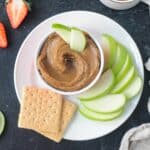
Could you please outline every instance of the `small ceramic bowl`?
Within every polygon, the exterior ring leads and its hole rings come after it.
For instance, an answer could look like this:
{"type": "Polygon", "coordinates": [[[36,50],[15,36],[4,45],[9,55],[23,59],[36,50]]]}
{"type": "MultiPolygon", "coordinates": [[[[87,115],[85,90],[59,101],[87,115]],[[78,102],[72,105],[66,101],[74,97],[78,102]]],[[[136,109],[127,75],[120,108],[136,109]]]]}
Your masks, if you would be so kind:
{"type": "Polygon", "coordinates": [[[143,2],[149,5],[150,5],[150,1],[148,0],[100,0],[103,4],[110,8],[118,10],[123,10],[131,8],[135,6],[140,2],[142,1],[143,2]]]}
{"type": "Polygon", "coordinates": [[[90,34],[87,32],[93,40],[97,46],[99,50],[100,56],[100,66],[99,71],[96,76],[95,79],[86,86],[83,88],[79,90],[73,91],[64,91],[56,88],[47,83],[42,77],[37,67],[37,59],[41,50],[41,48],[44,42],[47,38],[46,36],[42,41],[41,41],[39,45],[40,45],[35,56],[34,64],[36,69],[35,68],[36,74],[40,83],[42,83],[42,85],[48,89],[49,89],[57,93],[64,95],[74,95],[79,94],[87,90],[93,86],[99,79],[103,71],[104,65],[104,56],[103,51],[100,45],[100,41],[99,43],[98,40],[90,34]]]}

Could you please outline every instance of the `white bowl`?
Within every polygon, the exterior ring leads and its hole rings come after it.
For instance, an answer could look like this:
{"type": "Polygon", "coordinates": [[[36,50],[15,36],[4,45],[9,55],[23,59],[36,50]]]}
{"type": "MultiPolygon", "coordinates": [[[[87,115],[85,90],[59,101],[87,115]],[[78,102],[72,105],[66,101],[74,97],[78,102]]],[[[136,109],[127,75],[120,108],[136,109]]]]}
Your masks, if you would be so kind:
{"type": "Polygon", "coordinates": [[[137,5],[141,0],[100,0],[103,4],[110,8],[118,10],[123,10],[131,8],[137,5]]]}
{"type": "Polygon", "coordinates": [[[38,78],[39,81],[42,82],[42,83],[46,88],[51,90],[57,93],[64,95],[74,95],[79,94],[87,90],[93,86],[99,79],[103,71],[104,65],[104,54],[99,42],[97,40],[94,36],[91,36],[92,35],[88,32],[87,32],[90,36],[93,40],[97,46],[99,50],[100,56],[100,67],[99,71],[96,76],[94,80],[93,78],[93,81],[92,81],[86,86],[81,89],[74,91],[64,91],[56,88],[47,83],[42,77],[37,67],[37,57],[38,57],[41,50],[41,48],[44,42],[51,33],[48,34],[40,43],[38,47],[37,54],[36,52],[34,64],[36,69],[36,74],[38,78]]]}

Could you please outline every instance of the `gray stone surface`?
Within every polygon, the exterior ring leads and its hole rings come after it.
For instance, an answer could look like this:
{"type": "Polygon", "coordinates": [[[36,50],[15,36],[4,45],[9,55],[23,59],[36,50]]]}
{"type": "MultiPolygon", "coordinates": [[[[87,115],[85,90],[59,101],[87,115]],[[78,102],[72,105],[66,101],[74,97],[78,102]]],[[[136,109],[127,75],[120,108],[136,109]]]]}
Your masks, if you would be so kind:
{"type": "MultiPolygon", "coordinates": [[[[6,129],[4,133],[0,138],[0,150],[118,150],[121,139],[125,132],[129,129],[133,127],[141,124],[150,121],[150,117],[147,111],[147,101],[150,94],[150,90],[147,83],[150,78],[150,74],[145,70],[145,82],[144,91],[140,102],[134,113],[132,115],[120,128],[109,135],[104,137],[93,140],[81,142],[78,142],[63,140],[61,144],[56,144],[45,138],[35,133],[17,128],[17,122],[19,107],[19,105],[14,88],[13,75],[14,64],[18,50],[21,44],[30,31],[43,20],[54,15],[64,11],[75,10],[88,10],[100,13],[112,18],[120,24],[129,32],[136,42],[141,52],[144,62],[150,55],[150,18],[149,14],[148,7],[142,3],[132,9],[124,11],[115,11],[105,7],[97,0],[33,0],[33,5],[32,12],[28,16],[20,28],[16,30],[11,29],[5,10],[3,5],[0,5],[0,21],[4,22],[7,28],[8,37],[9,41],[9,47],[6,49],[0,49],[0,109],[5,113],[7,120],[7,124],[6,129]]],[[[4,2],[4,0],[0,0],[0,3],[4,2]]]]}

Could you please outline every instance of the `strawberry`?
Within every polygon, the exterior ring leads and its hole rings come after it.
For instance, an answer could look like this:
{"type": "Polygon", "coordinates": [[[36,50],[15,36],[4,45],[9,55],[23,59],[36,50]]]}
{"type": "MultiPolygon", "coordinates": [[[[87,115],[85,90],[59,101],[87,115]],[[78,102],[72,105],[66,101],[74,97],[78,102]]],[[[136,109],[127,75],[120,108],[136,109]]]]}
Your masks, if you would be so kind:
{"type": "Polygon", "coordinates": [[[8,45],[6,33],[5,27],[4,27],[3,23],[0,22],[0,48],[6,48],[8,45]]]}
{"type": "Polygon", "coordinates": [[[6,3],[6,10],[10,23],[13,29],[14,27],[14,29],[18,28],[23,21],[27,15],[30,9],[30,7],[29,9],[30,5],[27,1],[23,0],[7,0],[6,3]]]}

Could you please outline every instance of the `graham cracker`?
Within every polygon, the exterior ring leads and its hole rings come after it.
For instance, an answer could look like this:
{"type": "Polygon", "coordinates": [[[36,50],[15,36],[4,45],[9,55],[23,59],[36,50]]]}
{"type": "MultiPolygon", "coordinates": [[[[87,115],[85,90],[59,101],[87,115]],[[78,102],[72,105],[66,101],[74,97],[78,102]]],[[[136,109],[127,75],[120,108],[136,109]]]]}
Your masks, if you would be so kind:
{"type": "Polygon", "coordinates": [[[35,131],[48,138],[55,141],[56,142],[60,142],[63,137],[64,133],[72,118],[75,112],[76,112],[77,106],[73,103],[67,100],[64,100],[63,104],[62,113],[61,128],[61,129],[58,133],[46,132],[40,131],[36,129],[34,129],[35,131]]]}
{"type": "Polygon", "coordinates": [[[25,87],[23,90],[22,101],[20,113],[19,118],[18,127],[30,129],[35,129],[46,132],[51,132],[56,133],[60,131],[61,114],[62,110],[62,103],[63,99],[61,95],[55,93],[49,90],[36,88],[37,87],[25,87]]]}

